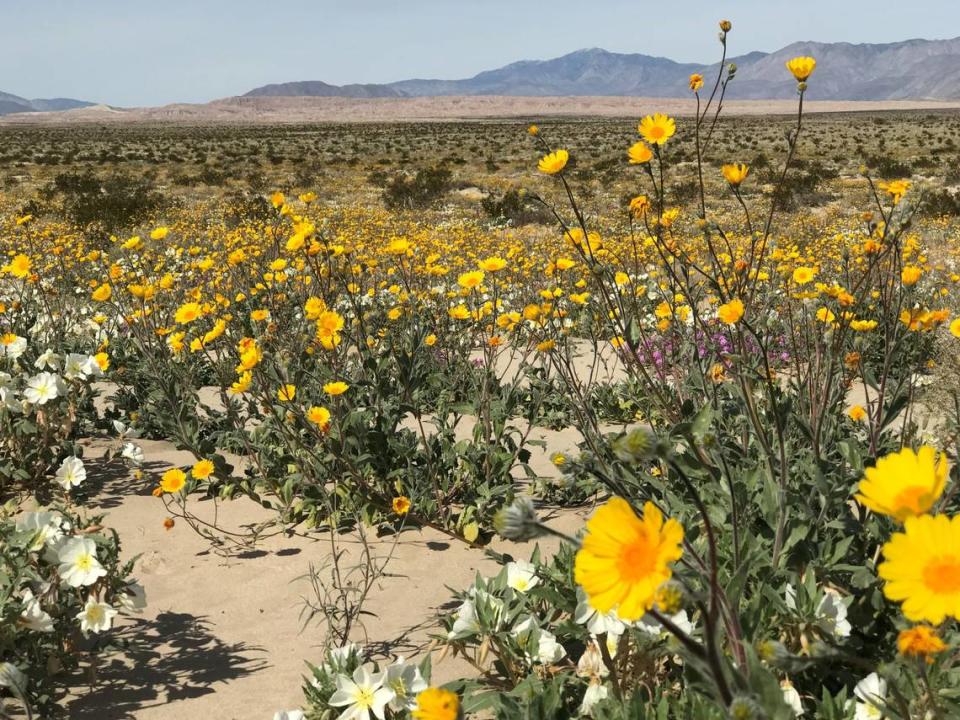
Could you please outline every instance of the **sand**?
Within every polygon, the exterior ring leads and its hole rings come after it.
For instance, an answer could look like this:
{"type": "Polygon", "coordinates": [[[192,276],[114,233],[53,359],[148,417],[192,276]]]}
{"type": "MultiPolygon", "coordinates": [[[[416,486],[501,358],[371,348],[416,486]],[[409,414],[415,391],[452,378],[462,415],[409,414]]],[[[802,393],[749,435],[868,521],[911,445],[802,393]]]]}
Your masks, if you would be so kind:
{"type": "MultiPolygon", "coordinates": [[[[290,124],[340,122],[395,122],[506,119],[528,120],[567,117],[638,117],[658,111],[681,117],[695,114],[696,106],[689,98],[599,97],[557,97],[451,96],[395,99],[364,99],[308,97],[232,97],[201,104],[173,104],[159,107],[117,108],[101,105],[60,112],[17,113],[0,117],[0,125],[126,124],[131,123],[200,125],[207,124],[290,124]]],[[[866,112],[917,110],[944,110],[960,108],[960,101],[901,100],[896,101],[805,101],[805,113],[866,112]]],[[[726,115],[777,115],[796,113],[796,100],[728,100],[723,104],[726,115]]]]}
{"type": "MultiPolygon", "coordinates": [[[[303,623],[304,599],[313,595],[306,576],[311,564],[320,565],[330,556],[329,536],[324,533],[271,537],[252,550],[226,558],[212,551],[210,544],[182,522],[169,531],[162,526],[167,514],[161,501],[150,494],[152,480],[135,481],[122,467],[90,461],[106,448],[103,442],[88,443],[87,458],[90,481],[96,488],[89,510],[107,513],[106,523],[120,532],[124,559],[140,555],[135,573],[147,591],[148,608],[139,616],[125,616],[118,624],[122,636],[135,644],[130,653],[103,658],[92,689],[77,684],[65,704],[71,718],[199,719],[271,718],[275,711],[301,706],[305,661],[321,662],[324,628],[320,622],[303,623]]],[[[491,576],[500,568],[484,553],[432,529],[407,529],[401,534],[387,572],[365,606],[373,614],[353,638],[374,649],[382,664],[398,656],[419,658],[431,650],[431,635],[438,633],[437,617],[457,607],[448,588],[465,589],[478,571],[491,576]]],[[[193,462],[192,456],[163,441],[139,441],[145,452],[145,467],[152,473],[193,462]]],[[[220,522],[225,528],[238,528],[270,518],[267,511],[245,498],[220,506],[220,522]]],[[[443,682],[472,673],[469,666],[451,655],[442,660],[434,653],[434,681],[443,682]]],[[[553,524],[571,533],[581,527],[589,508],[559,514],[553,524]]],[[[576,446],[576,433],[536,431],[552,448],[576,446]]],[[[494,541],[490,548],[521,558],[528,558],[534,545],[494,541]]],[[[200,516],[212,514],[212,501],[191,504],[200,516]]],[[[390,537],[375,541],[376,554],[387,553],[392,542],[390,537]]],[[[357,535],[340,535],[340,543],[357,548],[357,535]]],[[[535,462],[539,470],[551,467],[544,453],[535,462]]],[[[556,550],[556,540],[540,541],[548,554],[556,550]]]]}

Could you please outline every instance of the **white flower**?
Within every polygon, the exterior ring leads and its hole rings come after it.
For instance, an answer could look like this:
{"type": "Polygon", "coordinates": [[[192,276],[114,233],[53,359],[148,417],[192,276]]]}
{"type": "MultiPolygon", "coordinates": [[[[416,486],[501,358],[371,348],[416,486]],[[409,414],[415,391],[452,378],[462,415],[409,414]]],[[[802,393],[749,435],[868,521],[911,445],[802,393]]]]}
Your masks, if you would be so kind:
{"type": "Polygon", "coordinates": [[[322,669],[328,676],[339,672],[348,665],[352,658],[359,659],[362,655],[362,648],[354,643],[349,643],[339,648],[327,651],[327,659],[323,664],[322,669]]]}
{"type": "Polygon", "coordinates": [[[602,700],[608,697],[609,692],[607,687],[601,683],[598,679],[591,680],[589,687],[585,693],[579,709],[579,714],[585,716],[592,716],[593,709],[596,704],[602,700]]]}
{"type": "Polygon", "coordinates": [[[473,600],[467,599],[462,604],[456,613],[456,618],[453,626],[451,630],[448,634],[448,639],[458,639],[470,636],[478,633],[480,629],[476,614],[476,609],[473,600]]]}
{"type": "Polygon", "coordinates": [[[29,550],[38,551],[46,545],[53,545],[64,536],[62,526],[63,518],[58,513],[47,511],[26,512],[16,520],[16,531],[21,532],[35,532],[34,538],[29,550]]]}
{"type": "Polygon", "coordinates": [[[84,634],[91,632],[98,633],[108,631],[111,627],[112,619],[119,613],[109,605],[99,602],[95,597],[89,596],[83,610],[75,616],[80,622],[81,630],[84,634]]]}
{"type": "Polygon", "coordinates": [[[4,408],[14,413],[19,413],[23,411],[22,402],[16,398],[16,389],[13,383],[13,379],[11,375],[4,372],[0,372],[0,411],[4,408]]]}
{"type": "Polygon", "coordinates": [[[23,672],[16,666],[9,662],[0,662],[0,687],[5,687],[13,690],[15,694],[22,695],[26,689],[27,683],[27,679],[23,672]]]}
{"type": "Polygon", "coordinates": [[[412,709],[416,704],[416,696],[421,692],[427,689],[428,685],[417,666],[404,663],[402,658],[398,658],[397,662],[387,668],[386,673],[385,686],[394,693],[394,698],[388,703],[392,711],[399,712],[405,709],[412,709]]]}
{"type": "Polygon", "coordinates": [[[27,588],[20,594],[23,601],[23,609],[20,617],[21,623],[29,629],[39,632],[52,632],[54,628],[51,616],[43,610],[38,599],[33,594],[31,588],[27,588]]]}
{"type": "Polygon", "coordinates": [[[799,694],[789,680],[784,680],[780,682],[784,700],[792,709],[796,717],[801,717],[804,713],[801,699],[799,694]]]}
{"type": "Polygon", "coordinates": [[[519,560],[520,561],[510,562],[506,565],[507,581],[507,585],[517,591],[524,593],[539,583],[535,566],[527,561],[519,560]]]}
{"type": "Polygon", "coordinates": [[[131,442],[126,442],[122,447],[121,456],[126,459],[135,466],[139,467],[144,462],[144,453],[141,447],[131,442]]]}
{"type": "Polygon", "coordinates": [[[555,636],[551,633],[541,629],[540,634],[538,652],[538,658],[541,663],[546,665],[558,663],[566,654],[566,652],[562,645],[558,643],[555,636]]]}
{"type": "Polygon", "coordinates": [[[63,384],[62,380],[58,375],[47,372],[42,372],[30,378],[24,391],[24,398],[29,402],[35,405],[43,405],[49,401],[54,399],[63,394],[63,384]]]}
{"type": "Polygon", "coordinates": [[[6,356],[12,360],[16,360],[25,352],[27,345],[26,339],[22,337],[14,335],[12,339],[8,342],[0,342],[0,357],[6,356]]]}
{"type": "Polygon", "coordinates": [[[93,356],[75,353],[71,353],[67,355],[64,366],[64,375],[68,380],[80,379],[84,379],[102,374],[100,367],[93,356]]]}
{"type": "Polygon", "coordinates": [[[62,580],[71,587],[77,587],[91,585],[106,574],[106,570],[101,566],[96,557],[96,543],[90,538],[74,537],[67,540],[59,550],[58,555],[59,566],[58,571],[62,580]]]}
{"type": "MultiPolygon", "coordinates": [[[[522,621],[515,625],[512,631],[512,635],[517,638],[519,646],[527,650],[532,635],[538,632],[538,643],[536,658],[541,664],[554,664],[564,657],[566,653],[564,649],[556,640],[555,636],[547,631],[539,628],[533,617],[529,616],[522,621]]],[[[526,656],[531,659],[529,651],[526,656]]]]}
{"type": "Polygon", "coordinates": [[[144,609],[147,604],[145,590],[138,582],[134,581],[126,586],[119,594],[117,599],[121,607],[126,610],[133,612],[138,612],[144,609]]]}
{"type": "Polygon", "coordinates": [[[479,605],[486,614],[488,622],[495,629],[501,622],[504,608],[503,601],[484,590],[475,586],[470,588],[469,593],[470,597],[466,599],[456,613],[456,618],[452,629],[448,635],[449,639],[457,639],[470,636],[480,632],[480,627],[477,609],[479,605]]]}
{"type": "Polygon", "coordinates": [[[292,710],[280,711],[274,713],[273,720],[304,720],[305,716],[304,711],[297,709],[292,710]]]}
{"type": "MultiPolygon", "coordinates": [[[[645,614],[636,624],[639,630],[651,635],[658,636],[663,633],[667,632],[658,621],[655,620],[652,616],[645,614]]],[[[685,610],[681,610],[669,618],[680,630],[689,635],[693,632],[693,624],[689,621],[688,616],[685,610]]]]}
{"type": "MultiPolygon", "coordinates": [[[[139,431],[131,428],[115,418],[112,422],[113,426],[118,438],[124,440],[127,438],[138,438],[140,435],[139,431]]],[[[128,445],[133,443],[124,443],[128,445]]]]}
{"type": "Polygon", "coordinates": [[[57,370],[60,368],[60,357],[49,348],[40,355],[34,363],[34,367],[40,370],[46,369],[57,370]]]}
{"type": "Polygon", "coordinates": [[[66,490],[80,485],[86,478],[86,471],[83,462],[78,458],[73,456],[65,458],[56,472],[56,481],[66,490]]]}
{"type": "Polygon", "coordinates": [[[820,627],[838,637],[848,637],[851,633],[851,626],[847,618],[847,608],[838,592],[829,588],[825,588],[823,596],[817,608],[817,614],[820,619],[820,627]]]}
{"type": "Polygon", "coordinates": [[[857,699],[854,720],[880,720],[884,715],[883,709],[887,688],[887,682],[878,676],[877,672],[872,672],[858,683],[855,688],[854,693],[857,699]]]}
{"type": "Polygon", "coordinates": [[[337,720],[369,720],[371,711],[379,720],[385,720],[384,707],[394,698],[394,692],[383,686],[385,673],[371,674],[364,665],[354,671],[352,679],[340,674],[336,679],[337,689],[329,699],[328,704],[334,707],[346,707],[337,720]]]}
{"type": "Polygon", "coordinates": [[[603,661],[602,655],[596,640],[597,639],[593,639],[584,652],[577,664],[577,674],[579,677],[592,678],[602,678],[607,676],[609,672],[603,661]]]}
{"type": "Polygon", "coordinates": [[[628,624],[617,616],[615,609],[605,614],[601,614],[591,606],[584,591],[578,585],[577,590],[577,604],[574,615],[575,622],[586,626],[589,632],[595,635],[599,635],[604,633],[623,634],[628,624]]]}

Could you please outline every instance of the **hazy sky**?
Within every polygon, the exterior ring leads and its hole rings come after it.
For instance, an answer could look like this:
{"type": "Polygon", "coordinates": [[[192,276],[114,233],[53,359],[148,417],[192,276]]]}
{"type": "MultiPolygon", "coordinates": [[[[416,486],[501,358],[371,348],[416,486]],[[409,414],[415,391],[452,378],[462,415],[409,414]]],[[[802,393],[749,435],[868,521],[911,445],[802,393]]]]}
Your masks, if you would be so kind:
{"type": "Polygon", "coordinates": [[[295,0],[283,3],[241,0],[0,0],[0,90],[28,97],[70,97],[126,106],[203,101],[238,94],[265,83],[320,79],[331,83],[386,82],[414,77],[461,78],[520,59],[546,59],[585,47],[667,56],[675,60],[706,62],[716,60],[716,21],[727,16],[735,25],[729,41],[733,55],[753,50],[775,50],[795,40],[886,42],[918,37],[934,39],[960,33],[960,0],[667,0],[367,0],[295,0]]]}

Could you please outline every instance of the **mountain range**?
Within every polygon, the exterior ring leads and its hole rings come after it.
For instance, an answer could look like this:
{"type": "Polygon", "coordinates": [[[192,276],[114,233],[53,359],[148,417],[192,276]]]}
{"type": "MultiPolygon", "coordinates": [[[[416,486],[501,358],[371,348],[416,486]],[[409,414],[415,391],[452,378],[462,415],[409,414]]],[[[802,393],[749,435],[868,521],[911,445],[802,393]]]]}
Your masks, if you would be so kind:
{"type": "MultiPolygon", "coordinates": [[[[699,72],[712,79],[719,65],[707,66],[640,54],[622,54],[597,48],[581,50],[550,60],[517,62],[461,80],[412,79],[383,84],[356,84],[336,86],[318,80],[265,85],[247,92],[246,97],[312,96],[317,97],[378,98],[497,95],[502,96],[607,96],[686,97],[689,74],[699,72]]],[[[960,37],[948,40],[913,40],[881,44],[797,42],[771,53],[755,52],[729,59],[738,66],[736,78],[727,92],[732,99],[780,99],[793,97],[795,88],[784,68],[785,61],[800,54],[816,57],[819,66],[807,92],[810,99],[831,100],[886,100],[919,99],[950,100],[960,98],[960,37]]]]}
{"type": "MultiPolygon", "coordinates": [[[[413,79],[381,84],[353,84],[337,86],[319,80],[270,84],[246,92],[241,98],[270,99],[297,97],[364,99],[372,98],[395,99],[464,96],[488,96],[540,98],[573,96],[594,97],[689,98],[688,79],[691,73],[704,73],[707,93],[720,66],[681,62],[637,53],[616,53],[593,47],[548,60],[525,60],[459,80],[413,79]]],[[[960,37],[946,40],[917,39],[880,44],[796,42],[774,52],[753,52],[727,60],[738,65],[735,80],[729,86],[727,97],[732,100],[787,100],[795,96],[795,87],[784,67],[786,60],[799,55],[814,56],[818,64],[806,95],[811,100],[838,101],[960,100],[960,37]]],[[[91,107],[93,103],[68,98],[28,99],[0,91],[0,115],[71,110],[91,107]]],[[[121,111],[107,106],[98,106],[104,113],[121,111]]],[[[227,102],[228,98],[208,105],[227,102]]]]}
{"type": "Polygon", "coordinates": [[[91,106],[94,103],[67,98],[35,99],[28,99],[0,91],[0,115],[27,112],[43,112],[67,110],[91,106]]]}

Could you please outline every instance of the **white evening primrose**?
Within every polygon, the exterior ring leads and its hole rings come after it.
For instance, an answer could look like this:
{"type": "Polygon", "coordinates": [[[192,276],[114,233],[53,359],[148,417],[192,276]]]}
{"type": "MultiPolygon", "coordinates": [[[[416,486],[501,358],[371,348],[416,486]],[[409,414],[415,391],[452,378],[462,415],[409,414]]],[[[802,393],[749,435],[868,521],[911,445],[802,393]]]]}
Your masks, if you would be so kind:
{"type": "Polygon", "coordinates": [[[829,588],[825,588],[824,594],[817,607],[817,614],[820,619],[819,624],[828,632],[838,637],[845,638],[851,634],[851,625],[847,619],[847,608],[838,592],[829,588]]]}
{"type": "Polygon", "coordinates": [[[784,701],[793,711],[796,718],[803,716],[804,712],[801,698],[798,692],[789,680],[784,680],[780,683],[784,701]]]}
{"type": "Polygon", "coordinates": [[[856,684],[854,693],[857,700],[855,711],[854,720],[879,720],[884,717],[885,698],[887,690],[887,684],[885,680],[879,677],[876,672],[872,672],[856,684]]]}
{"type": "Polygon", "coordinates": [[[55,478],[58,484],[66,490],[79,486],[86,478],[86,471],[83,462],[79,458],[71,456],[64,459],[56,472],[55,478]]]}
{"type": "Polygon", "coordinates": [[[35,405],[43,405],[63,394],[63,384],[62,380],[58,375],[47,372],[42,372],[30,378],[24,391],[24,399],[35,405]]]}
{"type": "Polygon", "coordinates": [[[93,356],[75,353],[69,353],[66,358],[63,371],[65,377],[70,380],[80,379],[84,379],[102,374],[98,364],[93,356]]]}
{"type": "Polygon", "coordinates": [[[579,708],[579,714],[582,716],[592,716],[593,709],[595,705],[608,697],[609,692],[607,686],[603,684],[598,678],[593,678],[584,694],[582,702],[579,708]]]}
{"type": "Polygon", "coordinates": [[[90,538],[73,537],[66,541],[59,550],[58,555],[59,566],[58,570],[61,580],[71,587],[78,587],[91,585],[101,577],[106,576],[106,571],[96,558],[96,543],[90,538]]]}
{"type": "Polygon", "coordinates": [[[574,615],[574,621],[579,624],[585,625],[591,634],[596,635],[607,633],[622,635],[628,623],[618,618],[615,608],[604,615],[590,605],[587,597],[582,588],[577,586],[577,604],[574,615]]]}
{"type": "Polygon", "coordinates": [[[48,348],[34,361],[34,367],[39,370],[49,369],[52,370],[60,370],[61,357],[48,348]]]}
{"type": "Polygon", "coordinates": [[[536,573],[536,569],[534,565],[522,560],[510,562],[506,565],[507,585],[517,591],[524,593],[538,584],[539,580],[536,573]]]}
{"type": "Polygon", "coordinates": [[[15,528],[19,532],[30,532],[34,533],[29,550],[34,553],[46,546],[55,545],[63,536],[63,518],[57,513],[49,511],[40,511],[36,512],[27,512],[18,517],[15,528]]]}
{"type": "Polygon", "coordinates": [[[419,693],[427,689],[428,685],[417,666],[403,662],[401,657],[395,663],[387,667],[385,685],[394,693],[394,697],[389,703],[389,708],[395,712],[412,709],[416,706],[416,698],[419,693]]]}
{"type": "Polygon", "coordinates": [[[39,601],[34,595],[30,588],[26,588],[21,594],[21,598],[23,602],[19,623],[29,629],[38,632],[52,632],[54,628],[52,617],[46,612],[42,608],[39,601]]]}
{"type": "Polygon", "coordinates": [[[113,618],[119,613],[109,605],[104,603],[91,596],[87,600],[85,605],[81,612],[76,615],[76,619],[80,621],[81,631],[85,634],[90,632],[99,633],[108,631],[111,627],[113,618]]]}
{"type": "Polygon", "coordinates": [[[354,670],[352,678],[339,674],[336,679],[337,688],[327,703],[334,707],[346,707],[337,720],[370,720],[371,714],[380,720],[384,720],[386,705],[394,698],[394,692],[383,685],[386,673],[371,674],[365,665],[354,670]]]}

